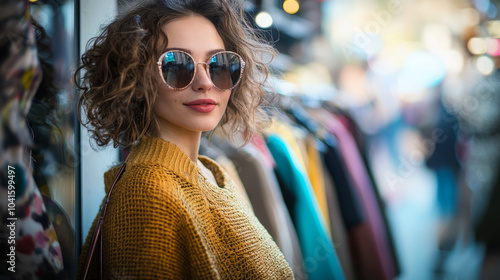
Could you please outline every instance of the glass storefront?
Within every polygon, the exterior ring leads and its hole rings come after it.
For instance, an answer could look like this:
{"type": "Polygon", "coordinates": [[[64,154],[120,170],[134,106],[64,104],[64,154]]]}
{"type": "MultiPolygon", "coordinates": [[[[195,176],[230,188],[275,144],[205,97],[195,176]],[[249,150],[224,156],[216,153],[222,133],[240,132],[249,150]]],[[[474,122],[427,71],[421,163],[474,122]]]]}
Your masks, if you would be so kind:
{"type": "Polygon", "coordinates": [[[48,215],[54,226],[63,256],[64,270],[60,279],[75,279],[79,252],[98,210],[101,199],[104,195],[104,186],[103,173],[119,158],[114,148],[96,149],[89,139],[86,129],[80,125],[77,115],[78,94],[73,81],[73,74],[78,66],[79,60],[89,40],[100,33],[100,25],[114,16],[117,11],[117,2],[59,0],[54,1],[31,1],[30,6],[31,19],[37,31],[37,45],[42,66],[44,81],[36,95],[28,117],[28,121],[33,132],[36,146],[32,153],[35,181],[43,196],[48,215]],[[79,22],[86,22],[81,26],[79,22]]]}

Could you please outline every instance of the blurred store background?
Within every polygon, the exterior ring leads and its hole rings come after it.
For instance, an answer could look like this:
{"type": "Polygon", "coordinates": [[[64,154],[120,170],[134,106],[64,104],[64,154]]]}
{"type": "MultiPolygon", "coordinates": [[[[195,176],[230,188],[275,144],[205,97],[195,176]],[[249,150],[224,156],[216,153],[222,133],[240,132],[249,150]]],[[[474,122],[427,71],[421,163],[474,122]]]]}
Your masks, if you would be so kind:
{"type": "MultiPolygon", "coordinates": [[[[372,172],[399,266],[398,279],[500,279],[500,265],[500,70],[500,0],[252,0],[244,2],[245,12],[252,24],[280,52],[271,64],[273,71],[272,82],[279,95],[308,107],[314,107],[326,103],[347,113],[358,128],[366,153],[367,166],[372,172]]],[[[127,0],[40,0],[32,1],[31,12],[52,39],[53,57],[59,104],[55,119],[60,130],[40,155],[46,163],[38,173],[45,183],[45,193],[63,208],[74,232],[73,260],[77,256],[103,195],[103,172],[119,160],[119,152],[111,148],[98,152],[92,150],[85,130],[81,129],[74,116],[76,97],[70,76],[88,40],[97,34],[101,25],[136,2],[127,0]]]]}
{"type": "Polygon", "coordinates": [[[281,84],[285,84],[282,94],[293,95],[303,100],[327,100],[350,112],[366,138],[370,160],[385,206],[401,267],[400,279],[493,279],[499,276],[498,244],[500,213],[498,208],[500,159],[500,39],[499,2],[486,0],[462,1],[389,0],[385,1],[358,0],[310,1],[262,1],[247,3],[256,23],[281,52],[275,64],[281,84]]]}

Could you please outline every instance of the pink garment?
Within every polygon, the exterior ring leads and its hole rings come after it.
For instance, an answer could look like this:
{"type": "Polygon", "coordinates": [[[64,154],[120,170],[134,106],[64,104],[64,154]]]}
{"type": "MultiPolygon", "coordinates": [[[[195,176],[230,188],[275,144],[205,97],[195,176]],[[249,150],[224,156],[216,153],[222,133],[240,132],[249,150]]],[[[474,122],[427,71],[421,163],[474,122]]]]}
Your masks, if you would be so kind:
{"type": "Polygon", "coordinates": [[[268,148],[266,143],[264,139],[260,134],[256,133],[253,138],[251,142],[261,153],[263,156],[262,160],[263,159],[267,167],[269,167],[273,169],[276,165],[276,164],[272,155],[268,148]]]}
{"type": "Polygon", "coordinates": [[[390,252],[389,241],[384,226],[382,217],[377,202],[372,185],[353,137],[344,125],[333,113],[327,121],[328,128],[338,139],[341,154],[349,174],[352,178],[353,183],[367,219],[360,225],[349,230],[350,242],[354,258],[353,263],[358,264],[359,278],[364,279],[393,279],[396,275],[395,264],[390,252]]]}

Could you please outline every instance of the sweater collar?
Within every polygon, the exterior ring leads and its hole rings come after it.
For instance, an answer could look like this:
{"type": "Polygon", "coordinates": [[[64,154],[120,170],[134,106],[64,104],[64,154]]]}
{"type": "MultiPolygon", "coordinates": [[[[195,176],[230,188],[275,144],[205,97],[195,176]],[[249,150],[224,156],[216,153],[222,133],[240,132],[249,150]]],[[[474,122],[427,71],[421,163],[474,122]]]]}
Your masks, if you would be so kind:
{"type": "Polygon", "coordinates": [[[178,176],[183,178],[190,182],[194,183],[197,182],[199,168],[196,163],[191,160],[179,147],[172,143],[161,138],[153,137],[143,137],[132,149],[129,157],[127,160],[127,164],[139,164],[143,163],[159,165],[167,168],[173,172],[178,176]]]}

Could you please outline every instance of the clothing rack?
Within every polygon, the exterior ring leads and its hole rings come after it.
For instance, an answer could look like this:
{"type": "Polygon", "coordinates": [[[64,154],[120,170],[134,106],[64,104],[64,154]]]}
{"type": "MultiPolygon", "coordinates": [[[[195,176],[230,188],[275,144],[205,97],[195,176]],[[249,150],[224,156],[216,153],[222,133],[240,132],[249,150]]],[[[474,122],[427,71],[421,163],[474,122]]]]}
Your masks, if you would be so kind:
{"type": "Polygon", "coordinates": [[[273,115],[273,123],[265,133],[256,136],[251,143],[241,149],[236,149],[215,136],[208,142],[203,142],[199,153],[213,156],[217,149],[216,159],[226,158],[236,172],[233,176],[242,184],[242,196],[248,198],[256,215],[281,249],[291,266],[297,279],[393,279],[401,272],[391,231],[385,213],[385,207],[369,164],[365,140],[355,121],[346,111],[330,102],[323,101],[317,102],[315,106],[306,106],[299,96],[289,95],[277,95],[275,105],[280,113],[273,115]]]}

